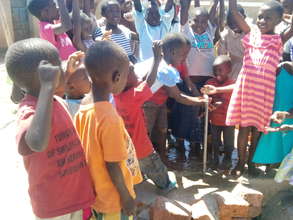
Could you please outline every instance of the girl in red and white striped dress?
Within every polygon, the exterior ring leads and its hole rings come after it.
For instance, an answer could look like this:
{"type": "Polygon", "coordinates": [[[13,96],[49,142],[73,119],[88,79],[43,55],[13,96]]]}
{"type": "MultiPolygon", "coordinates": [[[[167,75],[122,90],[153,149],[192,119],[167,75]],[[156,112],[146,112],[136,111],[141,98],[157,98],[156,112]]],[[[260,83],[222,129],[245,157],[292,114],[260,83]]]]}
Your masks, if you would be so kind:
{"type": "Polygon", "coordinates": [[[283,14],[283,9],[280,3],[273,1],[266,3],[260,7],[255,27],[249,27],[242,16],[237,10],[237,0],[229,0],[229,7],[236,22],[241,30],[246,34],[242,41],[244,48],[243,66],[241,71],[234,86],[211,88],[204,90],[208,93],[217,93],[229,91],[234,88],[228,109],[226,121],[227,126],[240,125],[237,144],[239,161],[237,166],[231,171],[234,176],[238,171],[243,174],[246,158],[246,148],[248,144],[248,138],[250,131],[252,139],[249,151],[248,166],[248,173],[251,175],[258,175],[255,165],[251,161],[259,138],[260,132],[265,132],[265,127],[269,125],[274,99],[275,84],[276,70],[281,58],[283,43],[287,41],[293,34],[293,28],[292,26],[281,35],[275,34],[274,30],[276,25],[281,22],[283,14]]]}

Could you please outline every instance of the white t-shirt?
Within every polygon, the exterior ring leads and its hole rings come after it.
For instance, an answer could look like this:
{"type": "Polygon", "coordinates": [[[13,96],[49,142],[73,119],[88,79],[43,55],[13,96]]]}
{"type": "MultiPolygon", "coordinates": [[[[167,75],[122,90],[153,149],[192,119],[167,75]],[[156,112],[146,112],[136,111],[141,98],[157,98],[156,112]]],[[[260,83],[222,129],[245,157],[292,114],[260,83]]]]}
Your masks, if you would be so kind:
{"type": "Polygon", "coordinates": [[[139,33],[140,47],[140,61],[143,61],[153,57],[152,45],[153,41],[157,40],[161,40],[170,30],[172,21],[174,16],[174,7],[169,11],[167,12],[160,10],[161,16],[161,24],[157,26],[150,26],[145,20],[145,15],[144,11],[140,12],[134,10],[133,15],[134,13],[135,24],[138,35],[139,33]]]}
{"type": "Polygon", "coordinates": [[[206,31],[202,34],[195,34],[188,23],[187,23],[182,27],[182,31],[185,36],[190,40],[192,46],[187,58],[186,62],[188,70],[190,76],[213,76],[213,71],[212,66],[215,58],[214,49],[214,45],[213,40],[215,35],[216,27],[209,22],[208,23],[208,27],[206,31]]]}

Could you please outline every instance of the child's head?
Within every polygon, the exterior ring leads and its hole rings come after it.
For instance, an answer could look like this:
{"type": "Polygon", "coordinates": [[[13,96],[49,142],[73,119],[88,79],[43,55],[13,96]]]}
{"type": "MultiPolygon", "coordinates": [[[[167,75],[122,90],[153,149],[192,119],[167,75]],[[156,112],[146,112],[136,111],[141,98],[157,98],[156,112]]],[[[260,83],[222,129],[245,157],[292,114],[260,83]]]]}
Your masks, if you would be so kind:
{"type": "Polygon", "coordinates": [[[115,0],[106,0],[101,3],[101,15],[106,18],[107,23],[111,25],[115,25],[115,26],[119,24],[121,19],[121,11],[120,4],[115,0]]]}
{"type": "Polygon", "coordinates": [[[122,14],[127,13],[132,11],[132,1],[130,0],[116,0],[119,2],[122,14]]]}
{"type": "Polygon", "coordinates": [[[218,82],[223,83],[228,79],[229,79],[229,74],[230,74],[232,69],[232,65],[230,57],[226,55],[221,55],[217,57],[216,58],[213,64],[213,69],[215,76],[218,81],[218,82]]]}
{"type": "Polygon", "coordinates": [[[138,78],[136,74],[135,75],[135,70],[134,65],[130,62],[129,68],[129,72],[126,85],[125,88],[126,90],[137,85],[138,83],[138,78]]]}
{"type": "MultiPolygon", "coordinates": [[[[227,23],[228,27],[236,33],[240,33],[242,32],[238,25],[237,24],[235,20],[233,15],[232,15],[231,11],[228,10],[227,17],[227,23]]],[[[239,13],[244,17],[242,18],[246,18],[245,10],[244,9],[241,5],[237,4],[237,9],[239,13]]]]}
{"type": "Polygon", "coordinates": [[[161,22],[161,18],[158,5],[156,4],[158,3],[152,2],[150,7],[146,9],[145,19],[147,23],[151,26],[159,26],[161,22]]]}
{"type": "Polygon", "coordinates": [[[98,41],[91,46],[87,51],[85,59],[85,65],[89,74],[91,78],[93,90],[95,88],[105,90],[110,93],[118,94],[124,89],[127,81],[127,77],[129,72],[129,62],[128,57],[124,50],[115,43],[111,41],[98,41]]]}
{"type": "Polygon", "coordinates": [[[277,25],[281,22],[283,14],[283,8],[281,4],[279,2],[275,1],[272,1],[265,3],[261,6],[259,11],[258,14],[256,23],[259,29],[262,34],[274,34],[274,30],[276,25],[277,25]]]}
{"type": "Polygon", "coordinates": [[[38,95],[40,87],[38,68],[39,64],[42,60],[46,60],[54,65],[59,66],[61,70],[61,64],[58,52],[56,48],[51,44],[48,41],[37,38],[32,38],[20,41],[19,41],[10,46],[6,54],[5,58],[6,68],[9,76],[15,84],[28,94],[34,95],[38,95]]]}
{"type": "Polygon", "coordinates": [[[54,20],[58,20],[60,15],[59,16],[59,11],[56,6],[56,3],[53,1],[55,0],[30,0],[27,7],[30,13],[36,17],[41,21],[53,22],[54,20]]]}
{"type": "Polygon", "coordinates": [[[205,32],[208,26],[209,17],[209,13],[208,12],[205,8],[201,7],[196,7],[192,13],[191,18],[191,24],[190,24],[193,31],[198,34],[201,34],[205,32]]]}
{"type": "Polygon", "coordinates": [[[183,34],[179,33],[168,33],[164,38],[162,41],[162,48],[164,56],[164,59],[169,61],[174,67],[178,66],[184,62],[191,48],[191,44],[190,42],[183,34]]]}
{"type": "Polygon", "coordinates": [[[65,93],[69,99],[80,99],[84,97],[84,95],[90,92],[91,84],[86,70],[84,65],[81,65],[69,78],[66,83],[65,89],[65,93]]]}
{"type": "Polygon", "coordinates": [[[291,0],[282,0],[280,1],[283,7],[284,11],[285,14],[289,14],[291,15],[293,11],[293,1],[291,0]]]}
{"type": "Polygon", "coordinates": [[[92,21],[89,16],[82,12],[80,12],[81,31],[81,38],[83,39],[87,39],[92,36],[93,28],[92,21]]]}

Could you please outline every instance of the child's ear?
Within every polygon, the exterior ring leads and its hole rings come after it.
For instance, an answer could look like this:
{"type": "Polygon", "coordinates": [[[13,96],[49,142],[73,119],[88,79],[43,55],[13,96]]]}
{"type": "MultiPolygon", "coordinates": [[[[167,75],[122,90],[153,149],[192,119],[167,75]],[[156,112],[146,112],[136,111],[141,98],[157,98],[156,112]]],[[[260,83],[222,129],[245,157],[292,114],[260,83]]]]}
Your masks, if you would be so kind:
{"type": "Polygon", "coordinates": [[[115,84],[116,83],[120,80],[120,74],[118,70],[117,70],[113,72],[112,75],[112,80],[115,84]]]}

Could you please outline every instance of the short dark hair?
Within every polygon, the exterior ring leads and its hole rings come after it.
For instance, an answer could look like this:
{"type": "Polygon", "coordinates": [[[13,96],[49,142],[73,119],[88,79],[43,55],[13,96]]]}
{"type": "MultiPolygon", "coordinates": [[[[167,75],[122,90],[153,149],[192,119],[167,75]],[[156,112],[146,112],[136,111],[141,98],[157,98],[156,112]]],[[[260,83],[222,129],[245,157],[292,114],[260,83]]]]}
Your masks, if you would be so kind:
{"type": "Polygon", "coordinates": [[[163,54],[164,53],[169,52],[179,48],[183,46],[184,45],[191,45],[191,44],[187,37],[180,33],[169,33],[163,38],[162,43],[163,54]]]}
{"type": "MultiPolygon", "coordinates": [[[[229,27],[230,25],[228,24],[231,24],[231,20],[233,20],[233,16],[231,10],[228,9],[227,14],[227,23],[229,27]]],[[[242,15],[245,17],[246,17],[245,11],[243,7],[239,4],[237,4],[237,11],[242,15]]]]}
{"type": "Polygon", "coordinates": [[[120,5],[118,1],[116,0],[103,0],[100,4],[101,15],[104,17],[105,17],[105,15],[107,8],[110,3],[117,3],[119,6],[120,8],[120,5]]]}
{"type": "Polygon", "coordinates": [[[93,82],[95,78],[104,75],[104,74],[109,72],[109,69],[113,68],[116,64],[118,70],[120,65],[123,61],[128,60],[128,59],[127,55],[121,47],[117,44],[111,41],[97,41],[87,50],[85,58],[85,65],[90,76],[93,82]]]}
{"type": "Polygon", "coordinates": [[[284,11],[283,7],[281,3],[275,0],[270,0],[272,1],[266,2],[262,5],[270,8],[270,9],[275,11],[278,15],[278,16],[282,18],[283,16],[284,11]]]}
{"type": "Polygon", "coordinates": [[[5,62],[7,71],[9,76],[14,83],[21,88],[25,90],[29,88],[32,82],[35,77],[39,63],[43,60],[47,60],[51,62],[60,62],[58,50],[51,44],[47,41],[39,38],[32,38],[19,41],[10,46],[5,56],[5,62]]]}
{"type": "Polygon", "coordinates": [[[46,0],[29,0],[27,7],[27,8],[31,14],[38,18],[42,17],[41,16],[41,13],[43,9],[49,5],[48,2],[50,1],[46,0]]]}

